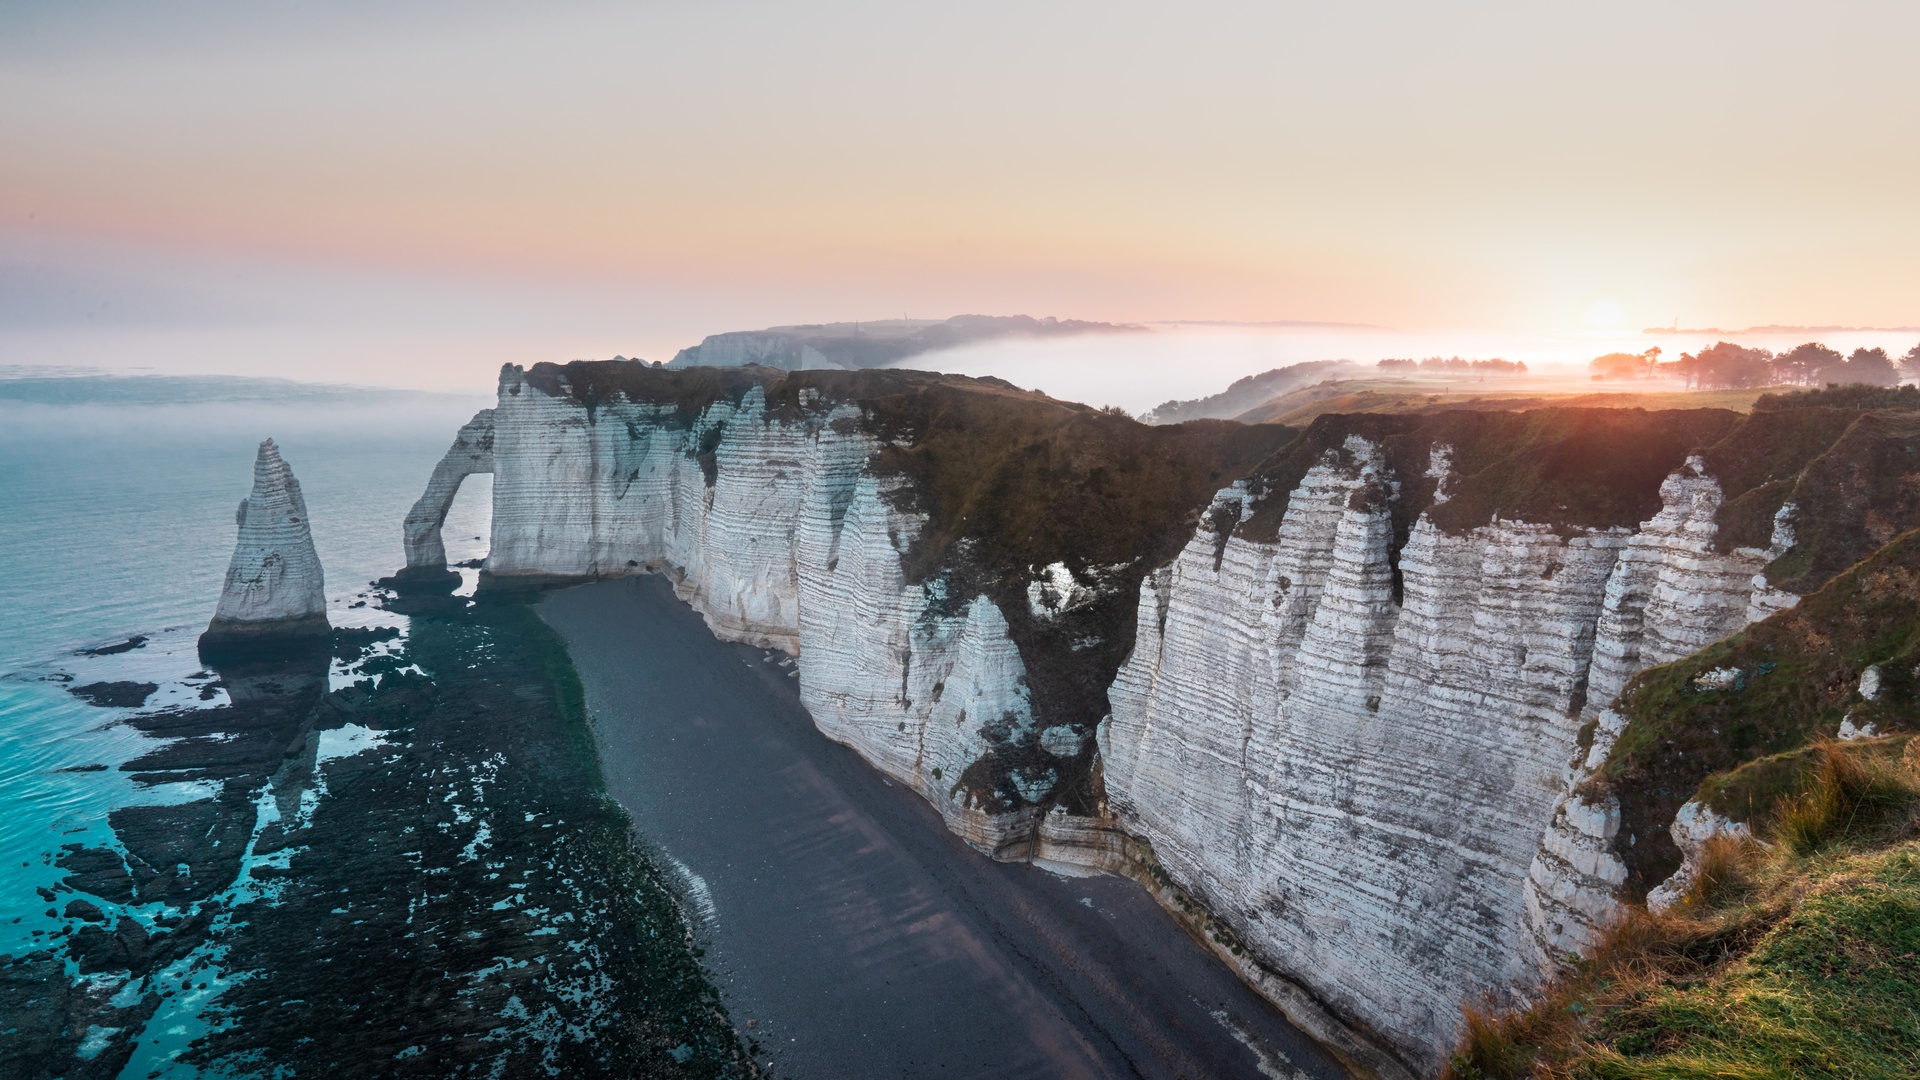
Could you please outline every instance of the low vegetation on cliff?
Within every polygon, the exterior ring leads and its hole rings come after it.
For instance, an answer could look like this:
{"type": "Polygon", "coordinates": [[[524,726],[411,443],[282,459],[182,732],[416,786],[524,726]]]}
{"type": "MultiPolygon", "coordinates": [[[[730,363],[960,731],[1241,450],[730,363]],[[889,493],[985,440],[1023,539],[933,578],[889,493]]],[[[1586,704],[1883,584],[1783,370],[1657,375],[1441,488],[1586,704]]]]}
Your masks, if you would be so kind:
{"type": "Polygon", "coordinates": [[[1253,471],[1254,513],[1236,527],[1240,536],[1268,541],[1276,536],[1292,492],[1310,468],[1330,454],[1343,455],[1347,438],[1359,435],[1383,448],[1398,548],[1422,513],[1453,534],[1504,518],[1575,528],[1633,528],[1660,510],[1660,483],[1695,453],[1720,485],[1725,498],[1716,515],[1718,549],[1770,546],[1783,507],[1795,543],[1766,570],[1772,585],[1808,594],[1908,529],[1920,524],[1920,389],[1849,386],[1760,396],[1747,416],[1726,409],[1540,408],[1522,411],[1327,412],[1253,471]],[[1442,501],[1437,477],[1427,475],[1433,449],[1450,448],[1450,475],[1442,501]]]}
{"type": "Polygon", "coordinates": [[[1382,481],[1399,486],[1392,504],[1398,546],[1422,513],[1432,512],[1434,523],[1454,534],[1502,518],[1580,528],[1634,527],[1660,510],[1659,486],[1694,447],[1720,440],[1740,419],[1725,410],[1543,409],[1526,412],[1449,412],[1418,415],[1357,414],[1324,416],[1255,471],[1256,510],[1240,527],[1242,536],[1266,540],[1276,536],[1291,494],[1307,472],[1328,454],[1344,455],[1346,440],[1357,435],[1383,448],[1388,473],[1382,481]],[[1428,475],[1433,450],[1451,448],[1444,501],[1437,498],[1440,478],[1428,475]]]}
{"type": "MultiPolygon", "coordinates": [[[[1469,1014],[1465,1039],[1449,1070],[1452,1077],[1912,1076],[1920,1072],[1920,736],[1920,529],[1899,534],[1788,609],[1684,659],[1642,672],[1617,703],[1628,723],[1584,795],[1618,800],[1628,896],[1641,896],[1681,867],[1681,853],[1667,827],[1690,799],[1748,830],[1706,841],[1690,891],[1666,912],[1633,905],[1604,934],[1593,955],[1556,981],[1530,1009],[1507,1015],[1469,1014]]],[[[1765,410],[1719,447],[1730,474],[1744,467],[1746,480],[1802,461],[1795,489],[1808,490],[1811,475],[1857,485],[1820,511],[1829,537],[1853,520],[1897,520],[1912,466],[1875,473],[1902,414],[1835,410],[1816,395],[1814,408],[1765,410]],[[1746,460],[1732,452],[1743,438],[1746,460]]],[[[1830,543],[1804,566],[1817,568],[1845,555],[1840,543],[1830,543]]]]}
{"type": "Polygon", "coordinates": [[[1722,551],[1738,546],[1768,546],[1777,512],[1789,504],[1794,546],[1767,571],[1770,582],[1795,593],[1808,594],[1909,528],[1920,527],[1920,487],[1911,479],[1920,472],[1920,389],[1853,386],[1763,396],[1752,413],[1722,441],[1702,451],[1711,473],[1720,479],[1727,498],[1717,517],[1721,530],[1716,542],[1722,551]]]}
{"type": "Polygon", "coordinates": [[[1920,740],[1895,735],[1846,745],[1825,742],[1806,754],[1793,784],[1779,795],[1760,840],[1723,838],[1709,842],[1695,886],[1678,905],[1662,913],[1633,908],[1607,932],[1592,957],[1558,981],[1528,1010],[1501,1017],[1469,1013],[1465,1038],[1446,1071],[1451,1080],[1493,1080],[1497,1078],[1900,1077],[1920,1072],[1920,796],[1920,740]]]}

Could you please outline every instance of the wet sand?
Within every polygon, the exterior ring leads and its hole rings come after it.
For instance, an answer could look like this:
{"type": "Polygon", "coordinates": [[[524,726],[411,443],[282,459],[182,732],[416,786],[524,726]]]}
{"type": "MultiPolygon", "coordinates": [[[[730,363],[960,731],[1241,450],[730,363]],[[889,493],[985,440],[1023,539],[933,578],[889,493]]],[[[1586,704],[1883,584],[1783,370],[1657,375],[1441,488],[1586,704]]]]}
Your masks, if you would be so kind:
{"type": "Polygon", "coordinates": [[[1190,938],[1133,882],[1113,877],[1063,878],[1027,865],[994,863],[949,834],[931,807],[819,733],[797,699],[796,680],[764,650],[718,642],[657,575],[556,591],[538,609],[565,639],[584,686],[610,792],[629,810],[644,841],[684,867],[713,972],[736,1022],[777,1076],[824,1080],[866,1077],[1335,1077],[1344,1075],[1330,1057],[1190,938]]]}

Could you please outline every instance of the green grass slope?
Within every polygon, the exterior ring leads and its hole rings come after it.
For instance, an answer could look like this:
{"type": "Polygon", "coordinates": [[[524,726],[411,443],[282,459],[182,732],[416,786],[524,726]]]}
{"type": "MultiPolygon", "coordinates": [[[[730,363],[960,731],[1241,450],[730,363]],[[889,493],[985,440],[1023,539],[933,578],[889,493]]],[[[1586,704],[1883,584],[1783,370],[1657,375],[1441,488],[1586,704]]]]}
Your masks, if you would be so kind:
{"type": "Polygon", "coordinates": [[[1708,846],[1701,878],[1681,904],[1662,914],[1634,908],[1603,937],[1593,957],[1560,979],[1529,1009],[1499,1018],[1470,1013],[1465,1036],[1446,1073],[1453,1080],[1540,1077],[1676,1080],[1680,1078],[1894,1078],[1920,1075],[1920,810],[1920,780],[1910,735],[1843,745],[1824,742],[1815,749],[1768,817],[1764,841],[1721,839],[1708,846]]]}

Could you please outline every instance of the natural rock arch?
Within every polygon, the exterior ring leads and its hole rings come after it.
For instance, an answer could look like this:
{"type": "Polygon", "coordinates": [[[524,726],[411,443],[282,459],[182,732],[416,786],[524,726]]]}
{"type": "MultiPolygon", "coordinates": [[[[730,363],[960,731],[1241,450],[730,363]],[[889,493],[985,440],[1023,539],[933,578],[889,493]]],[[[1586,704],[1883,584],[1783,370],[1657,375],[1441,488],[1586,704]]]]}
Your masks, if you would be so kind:
{"type": "Polygon", "coordinates": [[[407,574],[413,577],[446,570],[446,555],[441,529],[464,478],[476,473],[491,474],[494,470],[494,409],[482,409],[460,429],[452,445],[434,469],[426,489],[404,519],[403,530],[407,574]]]}

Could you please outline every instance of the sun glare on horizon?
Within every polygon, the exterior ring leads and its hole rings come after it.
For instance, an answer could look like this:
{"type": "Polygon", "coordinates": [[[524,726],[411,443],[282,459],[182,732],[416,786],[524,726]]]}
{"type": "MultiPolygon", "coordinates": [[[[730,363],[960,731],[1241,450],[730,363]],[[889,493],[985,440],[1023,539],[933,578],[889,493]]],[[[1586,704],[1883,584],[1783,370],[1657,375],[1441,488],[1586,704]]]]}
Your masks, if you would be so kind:
{"type": "Polygon", "coordinates": [[[1604,331],[1616,331],[1625,327],[1627,320],[1627,313],[1624,306],[1618,301],[1610,297],[1600,297],[1588,304],[1585,314],[1585,322],[1590,329],[1604,331]]]}

